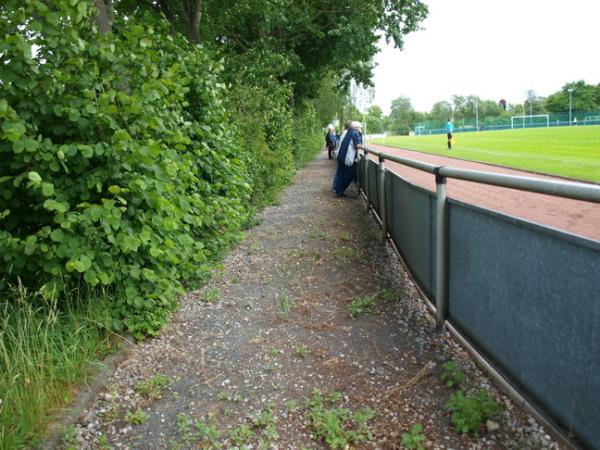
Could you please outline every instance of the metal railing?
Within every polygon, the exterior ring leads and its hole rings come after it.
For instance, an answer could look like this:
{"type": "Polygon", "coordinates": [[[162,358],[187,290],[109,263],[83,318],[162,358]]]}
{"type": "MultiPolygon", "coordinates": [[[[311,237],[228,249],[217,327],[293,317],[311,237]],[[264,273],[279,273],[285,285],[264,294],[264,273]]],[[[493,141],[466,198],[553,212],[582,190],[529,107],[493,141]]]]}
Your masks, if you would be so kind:
{"type": "MultiPolygon", "coordinates": [[[[391,161],[434,175],[436,183],[435,206],[430,210],[431,232],[428,246],[435,249],[430,268],[433,272],[431,293],[435,300],[431,303],[435,305],[436,322],[438,329],[443,329],[445,324],[455,331],[454,324],[449,322],[449,283],[450,275],[448,261],[448,253],[450,244],[448,215],[449,201],[447,194],[447,179],[450,178],[544,194],[592,202],[600,203],[600,186],[583,183],[551,180],[486,172],[434,165],[367,148],[360,156],[363,169],[359,175],[360,182],[367,200],[367,209],[373,208],[378,214],[381,224],[384,238],[388,237],[388,230],[391,225],[388,210],[392,211],[391,204],[395,199],[387,198],[393,190],[387,189],[390,172],[384,162],[391,161]],[[369,176],[374,176],[372,169],[375,161],[368,157],[369,153],[377,158],[379,163],[376,173],[377,180],[370,180],[369,176]],[[375,190],[378,196],[375,200],[371,190],[375,190]]],[[[541,414],[539,408],[528,408],[547,425],[552,426],[557,423],[563,435],[571,428],[573,418],[564,419],[569,413],[560,410],[558,415],[563,414],[563,421],[548,420],[546,416],[556,417],[556,411],[543,407],[545,414],[541,414]]],[[[591,247],[592,267],[600,267],[600,242],[590,241],[583,247],[591,247]]],[[[600,439],[600,433],[590,432],[589,420],[580,427],[584,430],[582,440],[590,446],[590,441],[600,439]]],[[[491,365],[483,358],[483,365],[494,367],[510,379],[519,378],[520,374],[512,368],[507,369],[497,364],[491,365]]],[[[583,406],[584,411],[600,411],[600,399],[591,399],[592,405],[583,406]]],[[[477,340],[484,341],[490,337],[479,337],[470,332],[469,341],[473,342],[476,350],[480,350],[477,340]]],[[[589,364],[600,369],[600,364],[592,354],[589,359],[596,361],[589,364]]],[[[512,382],[504,389],[514,394],[515,390],[512,382]]],[[[520,404],[527,403],[521,395],[517,400],[520,404]]],[[[543,398],[542,405],[553,404],[543,398]]],[[[600,294],[596,293],[595,297],[600,305],[600,294]]],[[[591,286],[597,289],[598,283],[594,282],[591,286]]],[[[600,311],[600,307],[594,306],[594,311],[600,311]]],[[[411,273],[410,261],[406,262],[411,273]]],[[[461,271],[460,266],[453,271],[461,271]]],[[[552,230],[556,235],[561,232],[552,230]]],[[[597,386],[591,390],[600,390],[597,386]]],[[[525,380],[527,385],[532,380],[525,380]]],[[[532,231],[534,238],[536,229],[532,231]]],[[[464,335],[459,338],[464,341],[464,335]]],[[[397,178],[396,174],[390,174],[397,178]]]]}
{"type": "MultiPolygon", "coordinates": [[[[370,149],[365,149],[364,153],[373,155],[379,158],[380,214],[384,236],[387,236],[387,223],[385,201],[385,181],[386,173],[385,160],[391,161],[433,174],[436,178],[436,209],[437,213],[436,230],[437,245],[436,260],[436,314],[438,327],[442,327],[447,315],[447,294],[446,290],[447,268],[446,254],[447,244],[447,196],[446,179],[451,178],[532,192],[545,194],[573,199],[600,203],[600,186],[582,183],[541,179],[537,178],[502,174],[443,166],[439,166],[370,149]]],[[[365,180],[368,180],[368,171],[365,164],[365,180]]],[[[367,208],[370,208],[369,194],[367,192],[367,208]]]]}

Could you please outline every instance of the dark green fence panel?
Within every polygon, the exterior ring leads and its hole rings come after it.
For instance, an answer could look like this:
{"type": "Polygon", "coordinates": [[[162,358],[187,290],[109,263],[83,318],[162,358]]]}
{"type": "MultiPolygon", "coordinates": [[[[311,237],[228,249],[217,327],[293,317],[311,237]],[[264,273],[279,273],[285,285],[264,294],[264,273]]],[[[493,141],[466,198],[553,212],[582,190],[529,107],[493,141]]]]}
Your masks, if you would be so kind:
{"type": "Polygon", "coordinates": [[[357,182],[360,189],[364,192],[366,192],[366,190],[364,180],[364,167],[366,163],[366,159],[365,158],[361,156],[358,161],[357,170],[357,182]]]}
{"type": "Polygon", "coordinates": [[[450,237],[449,242],[449,319],[485,353],[531,400],[568,430],[572,431],[589,445],[596,446],[600,443],[600,307],[600,242],[585,239],[515,218],[451,200],[449,206],[450,237]]]}
{"type": "Polygon", "coordinates": [[[378,178],[379,164],[369,158],[368,163],[368,189],[371,203],[375,211],[380,215],[379,198],[379,189],[378,178]]]}
{"type": "Polygon", "coordinates": [[[388,172],[386,176],[386,183],[388,230],[395,244],[412,273],[421,288],[430,299],[434,299],[435,285],[434,271],[435,267],[435,196],[427,190],[410,183],[392,172],[388,172]]]}

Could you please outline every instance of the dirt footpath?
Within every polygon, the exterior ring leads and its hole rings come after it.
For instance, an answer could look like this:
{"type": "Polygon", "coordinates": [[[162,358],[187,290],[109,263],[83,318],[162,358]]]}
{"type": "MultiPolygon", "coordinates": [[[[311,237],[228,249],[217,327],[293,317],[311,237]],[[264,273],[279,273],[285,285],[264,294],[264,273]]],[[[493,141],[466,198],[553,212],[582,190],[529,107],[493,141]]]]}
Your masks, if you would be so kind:
{"type": "Polygon", "coordinates": [[[418,423],[424,427],[412,432],[413,443],[432,449],[493,448],[559,448],[535,421],[514,408],[508,399],[500,395],[448,335],[436,333],[433,320],[398,263],[396,256],[379,237],[379,230],[352,186],[348,197],[336,199],[330,187],[335,167],[324,152],[297,174],[294,184],[282,194],[280,205],[267,208],[241,245],[233,250],[208,286],[183,298],[181,309],[161,336],[138,345],[109,379],[106,386],[76,426],[66,430],[63,448],[195,449],[199,448],[288,449],[353,448],[376,449],[402,448],[403,435],[418,423]],[[440,381],[443,362],[457,360],[459,370],[467,376],[462,387],[467,394],[487,388],[504,408],[479,429],[478,437],[457,433],[444,406],[456,389],[440,381]]]}

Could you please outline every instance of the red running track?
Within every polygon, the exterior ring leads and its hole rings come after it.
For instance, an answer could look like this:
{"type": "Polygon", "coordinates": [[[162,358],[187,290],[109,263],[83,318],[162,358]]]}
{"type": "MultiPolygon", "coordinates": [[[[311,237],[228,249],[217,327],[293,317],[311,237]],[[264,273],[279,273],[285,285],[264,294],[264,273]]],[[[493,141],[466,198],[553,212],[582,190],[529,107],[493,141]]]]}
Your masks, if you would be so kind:
{"type": "MultiPolygon", "coordinates": [[[[600,241],[600,204],[522,191],[460,180],[448,179],[448,196],[454,199],[518,217],[585,237],[600,241]]],[[[560,179],[555,177],[537,174],[491,165],[396,148],[373,144],[369,144],[370,148],[407,158],[421,161],[436,165],[442,165],[460,168],[507,174],[549,179],[560,179]]],[[[413,183],[435,192],[435,175],[395,163],[387,160],[386,167],[413,183]]]]}

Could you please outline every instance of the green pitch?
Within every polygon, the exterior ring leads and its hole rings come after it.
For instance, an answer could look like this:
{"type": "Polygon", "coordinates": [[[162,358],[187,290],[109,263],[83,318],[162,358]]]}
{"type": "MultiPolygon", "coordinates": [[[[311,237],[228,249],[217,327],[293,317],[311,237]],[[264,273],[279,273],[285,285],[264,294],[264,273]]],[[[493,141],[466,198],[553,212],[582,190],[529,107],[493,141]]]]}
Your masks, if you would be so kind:
{"type": "Polygon", "coordinates": [[[554,174],[576,179],[600,182],[600,126],[580,126],[576,127],[558,127],[459,133],[454,134],[455,144],[450,152],[447,148],[447,139],[445,134],[417,136],[395,136],[370,140],[369,142],[395,147],[483,162],[544,173],[554,174]]]}

